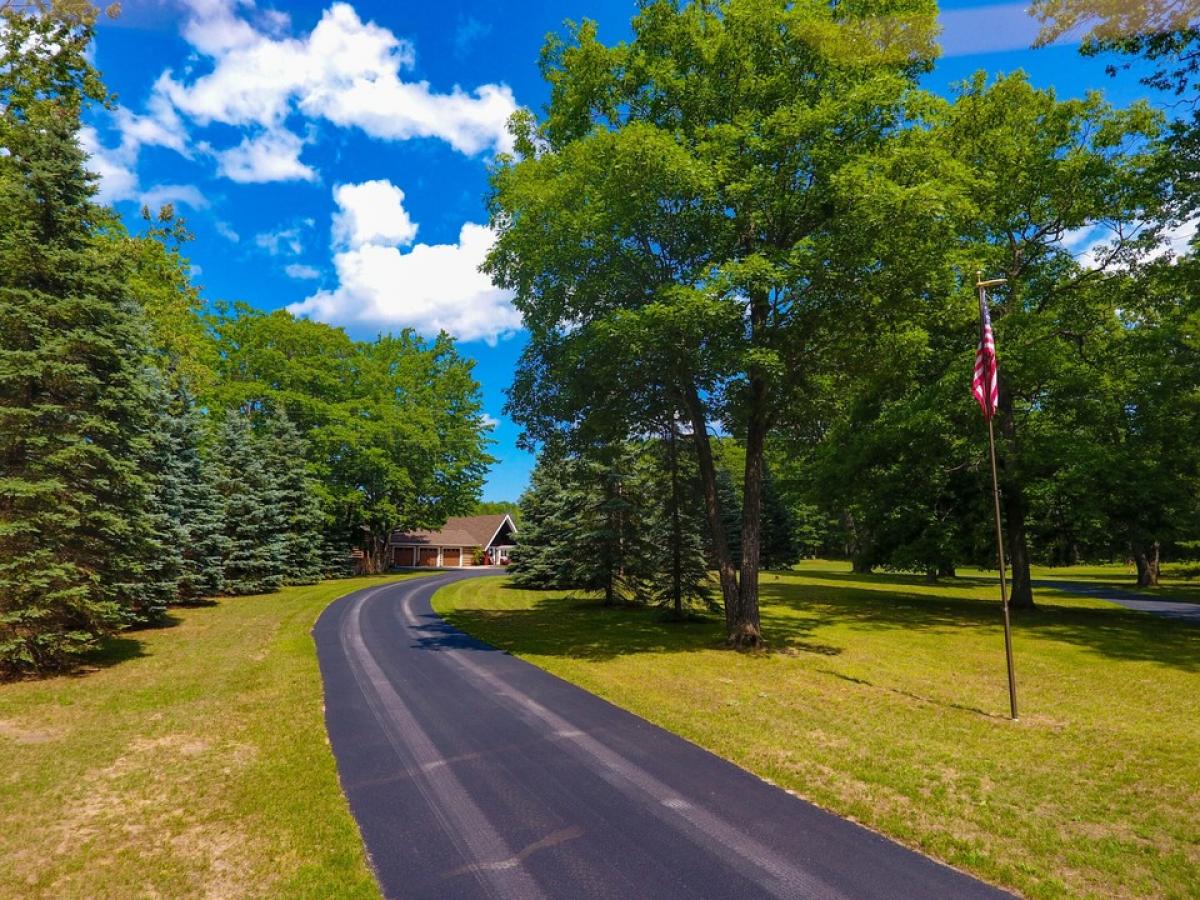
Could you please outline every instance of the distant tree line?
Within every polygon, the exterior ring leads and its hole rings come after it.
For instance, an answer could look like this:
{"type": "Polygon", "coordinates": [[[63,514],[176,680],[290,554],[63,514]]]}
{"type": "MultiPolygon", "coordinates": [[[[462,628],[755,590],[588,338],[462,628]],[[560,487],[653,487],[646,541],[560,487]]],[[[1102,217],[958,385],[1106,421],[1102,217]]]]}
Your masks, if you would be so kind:
{"type": "Polygon", "coordinates": [[[94,203],[95,182],[79,144],[81,116],[89,104],[107,102],[107,92],[88,60],[94,17],[64,5],[0,6],[0,677],[63,669],[117,630],[160,623],[171,604],[196,602],[218,594],[252,594],[346,572],[351,546],[363,549],[362,569],[378,571],[390,527],[429,527],[473,507],[489,462],[477,383],[446,335],[427,343],[411,333],[360,343],[334,328],[240,305],[205,305],[180,248],[189,235],[169,207],[146,218],[143,234],[130,234],[113,211],[94,203]]]}
{"type": "MultiPolygon", "coordinates": [[[[514,583],[525,587],[575,589],[597,592],[606,604],[645,603],[663,607],[678,618],[715,605],[710,573],[714,565],[713,537],[704,517],[703,500],[690,437],[673,422],[658,436],[611,444],[590,452],[571,455],[542,454],[521,502],[521,523],[510,569],[514,583]]],[[[785,568],[798,561],[797,529],[768,471],[765,476],[762,563],[765,568],[785,568]]],[[[730,442],[721,445],[718,485],[725,513],[726,539],[736,548],[740,543],[740,495],[729,472],[740,450],[730,442]]]]}

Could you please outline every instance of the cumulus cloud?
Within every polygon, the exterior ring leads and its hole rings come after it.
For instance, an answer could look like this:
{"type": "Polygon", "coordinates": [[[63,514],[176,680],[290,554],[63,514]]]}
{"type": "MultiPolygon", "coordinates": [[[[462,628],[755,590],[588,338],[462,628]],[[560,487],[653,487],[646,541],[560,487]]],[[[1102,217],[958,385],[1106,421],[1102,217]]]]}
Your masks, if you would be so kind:
{"type": "Polygon", "coordinates": [[[247,135],[238,146],[217,153],[219,173],[239,183],[259,183],[296,180],[313,181],[317,176],[315,170],[300,161],[299,156],[304,145],[302,138],[284,129],[272,129],[252,137],[247,135]]]}
{"type": "Polygon", "coordinates": [[[491,344],[521,328],[520,316],[512,306],[510,292],[496,288],[479,269],[495,240],[491,229],[474,223],[464,223],[454,244],[418,244],[407,250],[401,248],[415,237],[416,227],[402,211],[403,192],[386,181],[340,186],[335,192],[334,233],[338,248],[333,260],[339,283],[333,290],[323,290],[287,308],[294,314],[342,325],[391,330],[409,327],[429,336],[443,330],[464,341],[483,340],[491,344]],[[367,197],[374,198],[386,212],[377,219],[352,218],[350,210],[368,206],[367,197]],[[409,222],[410,229],[401,228],[401,222],[409,222]]]}
{"type": "Polygon", "coordinates": [[[196,122],[258,127],[277,133],[292,114],[359,129],[376,138],[394,141],[426,136],[443,140],[464,154],[473,155],[489,149],[511,149],[505,123],[517,105],[508,86],[487,83],[469,92],[457,86],[448,93],[435,92],[426,81],[406,81],[402,74],[415,64],[414,46],[379,25],[363,21],[348,3],[330,5],[310,34],[297,37],[280,35],[281,21],[257,29],[231,5],[214,1],[192,4],[193,14],[183,34],[196,51],[214,61],[212,71],[194,78],[164,72],[155,91],[196,122]]]}
{"type": "Polygon", "coordinates": [[[333,193],[339,209],[334,215],[332,229],[335,245],[353,248],[369,243],[392,245],[410,245],[416,236],[417,227],[403,206],[404,192],[387,180],[373,180],[357,184],[339,185],[333,193]]]}
{"type": "Polygon", "coordinates": [[[103,203],[112,203],[122,200],[131,199],[137,195],[139,188],[139,180],[133,165],[135,161],[121,147],[107,148],[103,146],[95,129],[91,126],[84,126],[80,131],[80,144],[84,152],[89,156],[88,169],[98,177],[98,190],[97,199],[103,203]]]}
{"type": "MultiPolygon", "coordinates": [[[[137,190],[137,166],[142,147],[159,146],[190,158],[213,158],[218,174],[240,183],[317,180],[318,173],[300,158],[306,140],[297,135],[300,119],[312,130],[321,122],[358,130],[383,141],[436,138],[467,156],[512,148],[506,121],[518,107],[509,86],[490,83],[467,89],[456,85],[447,91],[436,91],[427,81],[407,79],[416,59],[414,45],[383,27],[362,19],[349,3],[333,2],[310,32],[295,34],[288,13],[255,7],[253,0],[181,0],[186,12],[182,35],[194,52],[183,70],[168,69],[159,76],[141,113],[117,106],[107,125],[120,136],[117,146],[104,148],[93,130],[93,169],[101,176],[102,200],[132,199],[137,190]],[[192,133],[215,123],[237,129],[231,145],[214,147],[192,133]]],[[[467,30],[477,35],[480,25],[467,30]]]]}
{"type": "Polygon", "coordinates": [[[89,157],[87,168],[98,177],[97,201],[104,203],[131,201],[156,209],[168,203],[202,209],[208,207],[208,201],[195,186],[181,184],[159,184],[147,189],[142,188],[136,169],[136,159],[143,140],[126,132],[117,146],[108,148],[102,144],[95,127],[85,125],[79,133],[80,146],[89,157]]]}

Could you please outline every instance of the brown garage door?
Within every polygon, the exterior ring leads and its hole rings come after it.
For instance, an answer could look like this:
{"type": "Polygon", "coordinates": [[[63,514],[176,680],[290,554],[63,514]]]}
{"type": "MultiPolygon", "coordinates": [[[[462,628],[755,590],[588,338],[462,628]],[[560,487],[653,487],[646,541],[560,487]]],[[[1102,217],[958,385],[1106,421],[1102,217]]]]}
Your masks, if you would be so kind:
{"type": "Polygon", "coordinates": [[[443,565],[449,567],[458,567],[461,563],[461,548],[443,548],[443,565]]]}
{"type": "Polygon", "coordinates": [[[428,548],[424,547],[419,549],[419,560],[418,565],[425,566],[436,567],[437,563],[438,553],[437,548],[428,548]]]}
{"type": "Polygon", "coordinates": [[[393,565],[400,567],[410,567],[414,565],[415,548],[409,547],[395,547],[393,557],[393,565]]]}

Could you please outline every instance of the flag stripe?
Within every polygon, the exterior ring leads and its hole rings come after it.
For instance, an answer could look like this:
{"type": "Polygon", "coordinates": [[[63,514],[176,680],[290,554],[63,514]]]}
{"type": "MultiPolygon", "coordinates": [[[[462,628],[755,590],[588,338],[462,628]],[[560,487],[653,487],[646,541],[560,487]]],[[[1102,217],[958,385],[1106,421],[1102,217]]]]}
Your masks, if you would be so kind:
{"type": "Polygon", "coordinates": [[[994,337],[986,301],[981,306],[982,325],[981,338],[977,351],[972,382],[972,392],[983,413],[985,420],[990,420],[994,415],[998,406],[998,390],[997,367],[994,337]]]}

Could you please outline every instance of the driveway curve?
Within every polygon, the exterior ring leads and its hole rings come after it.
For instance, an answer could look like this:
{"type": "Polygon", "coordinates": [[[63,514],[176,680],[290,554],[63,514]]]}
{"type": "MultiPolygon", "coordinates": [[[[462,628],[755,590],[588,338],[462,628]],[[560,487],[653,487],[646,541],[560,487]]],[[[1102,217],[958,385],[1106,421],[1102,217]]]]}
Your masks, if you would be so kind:
{"type": "Polygon", "coordinates": [[[799,799],[645,720],[450,627],[431,610],[430,598],[439,587],[476,573],[447,573],[360,591],[334,602],[313,629],[325,685],[326,721],[341,780],[384,895],[409,898],[711,898],[965,898],[1006,896],[989,886],[799,799]]]}

